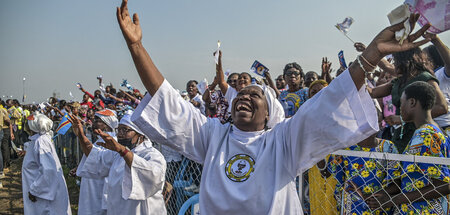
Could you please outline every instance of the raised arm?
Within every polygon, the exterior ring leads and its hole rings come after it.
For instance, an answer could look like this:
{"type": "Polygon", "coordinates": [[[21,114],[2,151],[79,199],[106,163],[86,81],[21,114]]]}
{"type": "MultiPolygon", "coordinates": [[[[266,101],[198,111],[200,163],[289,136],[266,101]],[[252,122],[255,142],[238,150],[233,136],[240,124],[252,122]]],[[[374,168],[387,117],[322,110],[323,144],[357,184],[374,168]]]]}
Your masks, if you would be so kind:
{"type": "Polygon", "coordinates": [[[120,89],[120,91],[124,93],[130,100],[131,101],[133,101],[134,102],[137,98],[128,93],[127,92],[120,89]]]}
{"type": "Polygon", "coordinates": [[[437,82],[433,80],[428,80],[430,81],[426,82],[433,86],[434,90],[435,88],[436,96],[436,100],[431,111],[432,117],[437,117],[447,113],[448,111],[448,107],[447,102],[437,82]]]}
{"type": "Polygon", "coordinates": [[[124,99],[120,98],[118,98],[115,96],[111,94],[107,94],[109,93],[105,94],[105,96],[110,98],[119,102],[124,102],[124,99]]]}
{"type": "Polygon", "coordinates": [[[125,161],[128,167],[130,168],[132,164],[134,155],[134,153],[125,148],[126,147],[120,144],[112,137],[99,129],[95,129],[94,132],[101,137],[104,141],[105,142],[98,142],[99,145],[108,149],[112,151],[114,151],[120,154],[125,161]]]}
{"type": "Polygon", "coordinates": [[[216,64],[216,75],[215,79],[217,79],[217,84],[218,84],[220,89],[224,95],[226,94],[228,87],[228,85],[225,79],[223,71],[222,62],[222,53],[219,49],[219,55],[218,64],[216,64]]]}
{"type": "MultiPolygon", "coordinates": [[[[389,62],[384,58],[382,58],[377,65],[384,71],[389,73],[390,74],[396,77],[395,69],[394,65],[389,62]]],[[[354,45],[354,46],[358,52],[363,52],[366,48],[366,47],[363,43],[359,42],[356,42],[354,45]]]]}
{"type": "Polygon", "coordinates": [[[80,145],[83,152],[87,157],[91,151],[93,147],[93,145],[90,141],[86,136],[83,129],[80,119],[79,119],[75,116],[71,114],[69,114],[69,116],[68,120],[72,123],[72,127],[74,132],[77,136],[80,141],[81,144],[80,145]]]}
{"type": "Polygon", "coordinates": [[[267,81],[269,86],[275,91],[277,98],[279,98],[280,93],[273,81],[273,79],[272,79],[270,74],[267,70],[264,74],[265,74],[265,78],[267,81]]]}
{"type": "Polygon", "coordinates": [[[96,98],[90,93],[84,89],[85,88],[80,87],[80,90],[84,93],[88,95],[91,99],[92,99],[96,98]]]}
{"type": "MultiPolygon", "coordinates": [[[[363,86],[365,77],[365,71],[370,71],[374,69],[373,65],[377,65],[383,57],[389,54],[403,51],[418,47],[430,41],[430,39],[428,38],[414,43],[418,38],[422,36],[430,26],[429,24],[425,25],[419,30],[416,33],[409,35],[407,39],[400,45],[398,41],[395,38],[395,32],[403,28],[403,22],[395,25],[387,27],[376,36],[369,45],[362,53],[361,56],[348,68],[353,81],[358,89],[359,89],[363,86]],[[358,59],[361,63],[364,68],[363,70],[358,62],[358,59]]],[[[419,14],[412,14],[410,18],[410,22],[412,29],[419,17],[419,14]]]]}
{"type": "Polygon", "coordinates": [[[143,84],[146,88],[149,93],[153,96],[157,91],[163,82],[164,78],[155,65],[147,52],[143,46],[141,41],[142,39],[142,31],[139,23],[139,19],[136,13],[133,16],[133,21],[131,18],[128,11],[127,4],[128,0],[123,0],[120,9],[118,6],[116,14],[118,22],[123,35],[129,49],[136,68],[143,84]]]}
{"type": "Polygon", "coordinates": [[[445,70],[445,74],[446,72],[447,76],[450,76],[450,50],[440,39],[437,35],[428,33],[423,36],[426,38],[432,39],[431,40],[431,41],[435,46],[440,56],[444,62],[445,70]]]}
{"type": "MultiPolygon", "coordinates": [[[[331,67],[332,63],[331,62],[327,60],[327,57],[323,57],[325,58],[322,58],[322,66],[321,64],[322,73],[320,78],[324,80],[328,83],[331,83],[332,79],[331,74],[331,67]]],[[[308,85],[307,87],[309,87],[308,85]]]]}

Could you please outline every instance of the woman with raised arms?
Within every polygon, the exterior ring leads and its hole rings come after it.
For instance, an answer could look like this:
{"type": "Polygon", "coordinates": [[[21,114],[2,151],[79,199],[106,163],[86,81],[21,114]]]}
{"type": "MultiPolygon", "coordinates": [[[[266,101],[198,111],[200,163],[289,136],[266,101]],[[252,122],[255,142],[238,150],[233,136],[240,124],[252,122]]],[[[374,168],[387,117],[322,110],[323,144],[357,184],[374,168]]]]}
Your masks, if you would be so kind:
{"type": "MultiPolygon", "coordinates": [[[[137,13],[130,17],[127,6],[127,0],[117,10],[117,19],[140,77],[148,92],[134,113],[131,119],[149,138],[159,143],[170,146],[190,159],[203,164],[203,170],[200,188],[200,214],[303,214],[295,187],[295,177],[332,152],[356,144],[378,131],[377,115],[372,100],[364,87],[365,71],[371,70],[371,65],[376,65],[381,58],[390,53],[411,49],[429,41],[414,42],[430,27],[426,26],[411,36],[401,45],[395,39],[394,32],[403,28],[403,23],[384,29],[358,58],[359,63],[355,63],[327,87],[303,104],[302,108],[291,118],[284,120],[270,129],[266,129],[266,124],[270,119],[273,102],[267,100],[263,90],[257,86],[248,86],[239,91],[232,103],[232,117],[234,124],[223,124],[218,120],[205,117],[201,112],[180,97],[178,93],[160,73],[141,43],[142,34],[137,13]]],[[[412,27],[418,18],[415,14],[411,20],[412,27]]]]}

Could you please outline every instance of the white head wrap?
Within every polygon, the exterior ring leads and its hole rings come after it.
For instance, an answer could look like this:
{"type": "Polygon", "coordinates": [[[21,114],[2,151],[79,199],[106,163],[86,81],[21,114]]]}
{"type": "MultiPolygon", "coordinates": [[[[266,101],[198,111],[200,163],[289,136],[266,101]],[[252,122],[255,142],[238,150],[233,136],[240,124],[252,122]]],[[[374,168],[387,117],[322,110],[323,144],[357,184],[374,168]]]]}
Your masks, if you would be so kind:
{"type": "Polygon", "coordinates": [[[262,89],[264,94],[265,95],[268,106],[268,110],[269,118],[266,124],[267,128],[272,128],[277,124],[285,119],[285,115],[283,107],[276,97],[276,95],[275,91],[271,88],[267,86],[263,86],[255,84],[251,85],[248,86],[256,86],[262,89]]]}
{"type": "Polygon", "coordinates": [[[121,119],[119,124],[121,124],[125,125],[129,127],[138,133],[145,136],[145,135],[131,120],[131,115],[134,113],[130,112],[132,113],[128,113],[124,115],[121,119]]]}
{"type": "Polygon", "coordinates": [[[53,136],[52,128],[53,124],[53,121],[46,116],[38,112],[35,112],[32,116],[28,117],[28,125],[31,131],[32,130],[34,132],[41,134],[39,135],[47,134],[47,133],[52,136],[53,136]]]}
{"type": "Polygon", "coordinates": [[[115,129],[117,128],[119,123],[115,111],[108,109],[103,109],[105,110],[97,111],[95,114],[95,116],[99,117],[102,121],[110,127],[110,128],[115,129]]]}
{"type": "Polygon", "coordinates": [[[257,86],[261,87],[264,92],[267,101],[268,107],[269,118],[267,122],[267,126],[268,128],[272,128],[277,124],[285,119],[285,115],[283,107],[276,97],[276,94],[274,90],[267,86],[263,86],[257,85],[257,86]]]}

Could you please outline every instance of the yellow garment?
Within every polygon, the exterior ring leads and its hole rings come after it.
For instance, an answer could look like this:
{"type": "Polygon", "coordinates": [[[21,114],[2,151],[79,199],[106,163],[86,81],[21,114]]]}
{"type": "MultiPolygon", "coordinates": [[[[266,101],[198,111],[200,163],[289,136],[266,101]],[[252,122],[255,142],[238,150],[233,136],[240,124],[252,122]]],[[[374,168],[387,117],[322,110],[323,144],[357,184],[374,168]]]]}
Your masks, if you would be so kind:
{"type": "Polygon", "coordinates": [[[8,128],[8,127],[5,122],[8,118],[9,119],[7,110],[0,105],[1,106],[0,109],[0,129],[4,129],[8,128]]]}
{"type": "Polygon", "coordinates": [[[30,114],[30,111],[26,109],[24,110],[25,116],[26,119],[30,114]]]}
{"type": "Polygon", "coordinates": [[[14,131],[18,130],[16,129],[21,129],[21,124],[22,126],[21,120],[22,116],[18,109],[13,106],[14,107],[9,108],[8,110],[10,119],[13,126],[14,131]],[[20,122],[20,126],[19,124],[20,122]]]}
{"type": "MultiPolygon", "coordinates": [[[[337,210],[336,203],[334,196],[334,191],[336,187],[337,181],[331,176],[326,179],[323,178],[317,166],[313,166],[309,171],[309,186],[310,210],[312,215],[335,215],[339,214],[337,210]]],[[[329,155],[326,159],[328,160],[329,155]]]]}

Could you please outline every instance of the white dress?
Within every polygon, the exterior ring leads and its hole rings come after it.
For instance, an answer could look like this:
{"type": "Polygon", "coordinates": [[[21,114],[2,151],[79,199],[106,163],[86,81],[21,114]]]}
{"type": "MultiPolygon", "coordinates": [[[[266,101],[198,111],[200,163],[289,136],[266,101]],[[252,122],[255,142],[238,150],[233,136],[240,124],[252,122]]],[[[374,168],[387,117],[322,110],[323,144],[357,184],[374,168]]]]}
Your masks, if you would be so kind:
{"type": "Polygon", "coordinates": [[[38,215],[45,214],[58,215],[71,214],[68,192],[61,165],[58,158],[54,145],[51,140],[51,136],[47,134],[42,135],[36,134],[30,137],[30,142],[26,143],[26,154],[23,161],[22,168],[22,185],[24,208],[24,214],[29,215],[38,215]],[[37,202],[32,202],[29,198],[28,192],[35,196],[36,196],[37,202]]]}
{"type": "MultiPolygon", "coordinates": [[[[107,184],[108,180],[107,178],[93,178],[83,172],[79,167],[84,165],[87,157],[83,154],[82,160],[80,162],[76,172],[77,176],[81,177],[80,191],[79,195],[78,210],[78,215],[102,215],[106,214],[107,203],[107,196],[105,184],[107,184]]],[[[108,150],[98,145],[97,146],[97,142],[105,142],[99,137],[93,145],[97,147],[101,150],[108,150]]],[[[112,136],[117,140],[115,133],[111,132],[106,132],[112,136]]]]}
{"type": "Polygon", "coordinates": [[[147,214],[162,215],[166,214],[165,204],[162,193],[166,168],[166,163],[161,153],[153,147],[151,141],[145,141],[131,150],[134,154],[131,168],[127,166],[125,160],[116,152],[109,150],[105,150],[99,147],[94,146],[83,164],[79,165],[78,169],[87,177],[100,180],[106,177],[108,178],[108,184],[106,185],[107,201],[107,215],[140,214],[147,214]]]}
{"type": "Polygon", "coordinates": [[[294,116],[279,123],[272,130],[251,132],[244,132],[229,124],[222,124],[216,119],[206,118],[196,109],[182,101],[176,90],[165,80],[153,97],[147,95],[141,102],[132,116],[132,120],[145,134],[158,143],[169,145],[190,159],[203,164],[202,179],[200,189],[200,214],[303,214],[294,183],[296,177],[333,151],[353,145],[365,139],[378,130],[377,114],[370,96],[363,87],[358,92],[347,70],[328,86],[302,105],[294,116]]]}

